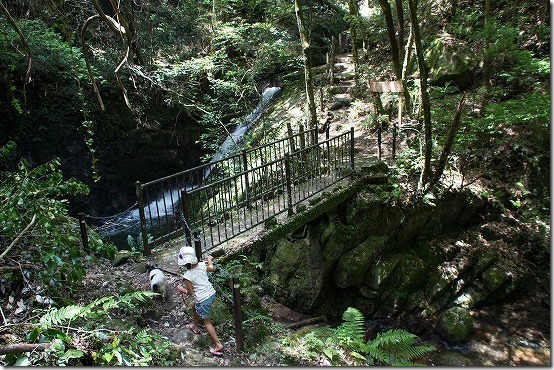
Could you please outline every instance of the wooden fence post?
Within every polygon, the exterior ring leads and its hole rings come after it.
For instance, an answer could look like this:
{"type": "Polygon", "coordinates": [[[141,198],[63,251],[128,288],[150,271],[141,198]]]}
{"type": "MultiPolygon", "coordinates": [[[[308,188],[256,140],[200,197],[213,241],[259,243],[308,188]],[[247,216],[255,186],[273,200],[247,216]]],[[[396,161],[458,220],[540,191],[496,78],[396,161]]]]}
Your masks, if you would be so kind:
{"type": "Polygon", "coordinates": [[[83,212],[79,212],[78,214],[80,229],[82,242],[84,251],[88,251],[89,250],[88,237],[88,233],[87,233],[85,217],[83,212]]]}
{"type": "Polygon", "coordinates": [[[148,239],[146,231],[147,231],[146,224],[146,220],[144,210],[144,203],[143,199],[142,186],[140,181],[136,181],[136,189],[137,201],[139,213],[141,228],[141,233],[143,245],[143,255],[149,255],[150,251],[148,239]]]}
{"type": "Polygon", "coordinates": [[[235,324],[236,348],[239,353],[244,350],[244,340],[242,326],[241,298],[240,293],[240,284],[239,279],[237,274],[232,276],[233,294],[233,308],[235,324]]]}

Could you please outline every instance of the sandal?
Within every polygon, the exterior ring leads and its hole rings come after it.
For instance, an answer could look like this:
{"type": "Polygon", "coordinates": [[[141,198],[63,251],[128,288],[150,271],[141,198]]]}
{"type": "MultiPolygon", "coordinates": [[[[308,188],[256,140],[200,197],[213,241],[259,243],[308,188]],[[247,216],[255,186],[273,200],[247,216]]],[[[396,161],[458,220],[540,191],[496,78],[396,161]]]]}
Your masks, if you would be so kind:
{"type": "Polygon", "coordinates": [[[210,348],[209,352],[215,356],[222,356],[223,354],[223,348],[219,350],[217,350],[214,348],[210,348]]]}
{"type": "Polygon", "coordinates": [[[200,333],[200,329],[197,327],[193,325],[195,324],[187,324],[186,327],[187,328],[191,330],[194,334],[198,334],[200,333]]]}

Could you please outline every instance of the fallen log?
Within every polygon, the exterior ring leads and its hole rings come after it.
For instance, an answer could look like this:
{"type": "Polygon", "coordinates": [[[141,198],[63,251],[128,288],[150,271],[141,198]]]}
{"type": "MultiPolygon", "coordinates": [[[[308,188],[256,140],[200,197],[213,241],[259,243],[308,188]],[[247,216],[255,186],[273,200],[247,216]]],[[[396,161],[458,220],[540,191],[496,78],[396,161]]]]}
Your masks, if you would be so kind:
{"type": "Polygon", "coordinates": [[[23,352],[43,351],[50,347],[53,343],[46,343],[28,344],[14,344],[6,346],[0,346],[0,355],[23,352]]]}
{"type": "Polygon", "coordinates": [[[286,328],[291,329],[296,329],[305,326],[320,322],[323,322],[327,320],[326,316],[325,315],[321,315],[321,316],[314,317],[303,320],[286,325],[286,328]]]}

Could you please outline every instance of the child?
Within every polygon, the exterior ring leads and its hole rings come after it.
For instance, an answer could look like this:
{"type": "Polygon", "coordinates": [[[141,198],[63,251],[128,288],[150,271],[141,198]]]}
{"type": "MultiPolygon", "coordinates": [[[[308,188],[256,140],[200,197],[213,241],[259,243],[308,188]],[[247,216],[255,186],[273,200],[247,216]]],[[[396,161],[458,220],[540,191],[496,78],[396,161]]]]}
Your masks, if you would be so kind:
{"type": "Polygon", "coordinates": [[[214,301],[216,296],[216,292],[208,278],[207,271],[213,271],[214,267],[212,262],[213,258],[210,254],[207,258],[207,266],[205,262],[199,263],[193,247],[181,247],[178,257],[178,265],[186,265],[186,270],[183,276],[185,280],[185,287],[178,285],[177,290],[184,294],[193,295],[195,299],[195,308],[193,311],[193,323],[185,326],[196,334],[199,334],[198,324],[199,318],[202,318],[205,327],[215,344],[215,348],[210,348],[210,353],[217,356],[221,356],[224,347],[219,340],[211,321],[211,306],[214,301]]]}

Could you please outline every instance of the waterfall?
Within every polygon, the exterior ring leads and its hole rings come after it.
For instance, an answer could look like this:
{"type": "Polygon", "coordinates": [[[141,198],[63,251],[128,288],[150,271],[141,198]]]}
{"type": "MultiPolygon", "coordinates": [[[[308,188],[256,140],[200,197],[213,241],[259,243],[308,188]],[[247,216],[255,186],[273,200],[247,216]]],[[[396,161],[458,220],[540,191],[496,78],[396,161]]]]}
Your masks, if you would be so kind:
{"type": "MultiPolygon", "coordinates": [[[[127,242],[127,235],[131,235],[135,239],[140,233],[140,216],[138,207],[134,206],[127,210],[111,217],[101,218],[104,222],[99,226],[94,226],[94,228],[102,237],[106,237],[120,248],[124,249],[128,247],[127,242]]],[[[242,138],[248,131],[262,116],[264,108],[266,108],[270,102],[281,90],[279,87],[268,87],[263,91],[261,100],[255,109],[242,119],[241,123],[227,137],[218,149],[209,163],[212,163],[224,158],[232,152],[240,142],[242,138]]],[[[157,217],[159,212],[159,217],[173,217],[173,207],[164,207],[169,201],[178,199],[178,193],[181,189],[174,189],[165,192],[158,199],[151,201],[149,206],[144,208],[146,219],[150,217],[149,210],[155,210],[156,214],[151,216],[157,217]]],[[[207,179],[213,168],[213,164],[206,167],[203,175],[203,179],[207,179]]],[[[191,187],[190,183],[187,188],[191,187]]]]}

